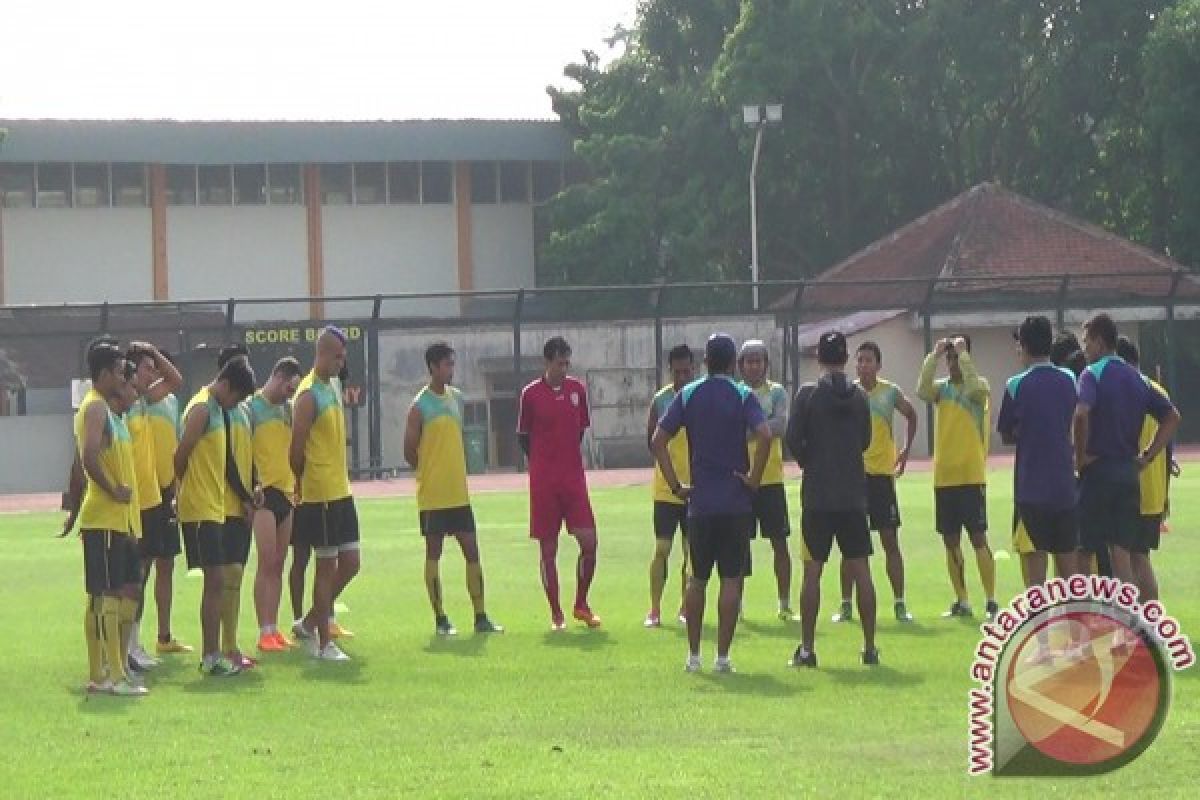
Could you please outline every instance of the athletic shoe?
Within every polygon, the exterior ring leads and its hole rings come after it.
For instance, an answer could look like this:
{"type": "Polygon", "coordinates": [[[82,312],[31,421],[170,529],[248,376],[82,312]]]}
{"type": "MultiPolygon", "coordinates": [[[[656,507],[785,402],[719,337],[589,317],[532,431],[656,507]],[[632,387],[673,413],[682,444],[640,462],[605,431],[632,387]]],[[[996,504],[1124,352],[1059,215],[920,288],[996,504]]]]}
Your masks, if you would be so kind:
{"type": "Polygon", "coordinates": [[[504,632],[504,627],[494,622],[485,615],[481,615],[475,620],[474,627],[475,634],[496,634],[504,632]]]}
{"type": "Polygon", "coordinates": [[[279,638],[276,633],[266,633],[260,635],[257,643],[257,647],[260,652],[283,652],[289,649],[287,644],[279,638]]]}
{"type": "Polygon", "coordinates": [[[799,646],[796,650],[792,658],[788,663],[790,667],[799,667],[816,668],[818,663],[815,652],[809,652],[805,653],[803,646],[799,646]]]}
{"type": "Polygon", "coordinates": [[[321,650],[319,639],[318,637],[314,635],[307,639],[303,640],[303,645],[307,653],[314,658],[319,658],[321,650]]]}
{"type": "Polygon", "coordinates": [[[211,664],[206,665],[202,662],[200,666],[200,671],[204,674],[211,677],[231,677],[240,674],[241,668],[223,657],[215,659],[211,664]]]}
{"type": "Polygon", "coordinates": [[[733,674],[736,670],[728,657],[719,657],[714,660],[713,671],[718,674],[733,674]]]}
{"type": "Polygon", "coordinates": [[[661,619],[659,614],[655,612],[649,612],[645,618],[643,623],[643,627],[648,628],[657,628],[661,627],[661,619]]]}
{"type": "Polygon", "coordinates": [[[677,615],[677,622],[682,626],[686,626],[687,622],[686,614],[682,610],[677,615]]]}
{"type": "Polygon", "coordinates": [[[356,634],[344,628],[337,622],[334,620],[329,621],[329,631],[331,639],[354,639],[356,634]]]}
{"type": "MultiPolygon", "coordinates": [[[[450,621],[446,615],[436,616],[435,625],[435,631],[437,635],[444,636],[453,636],[457,634],[457,630],[450,621]]],[[[332,638],[332,630],[331,635],[332,638]]]]}
{"type": "Polygon", "coordinates": [[[145,683],[145,679],[143,674],[138,672],[130,671],[126,677],[128,683],[136,687],[144,687],[145,683]]]}
{"type": "Polygon", "coordinates": [[[351,661],[350,657],[345,653],[331,640],[316,656],[319,660],[340,662],[351,661]]]}
{"type": "Polygon", "coordinates": [[[158,655],[192,653],[194,649],[192,646],[184,644],[173,638],[166,642],[160,640],[156,642],[156,652],[158,655]]]}
{"type": "Polygon", "coordinates": [[[866,666],[878,666],[880,663],[880,653],[878,648],[871,648],[862,650],[862,663],[866,666]]]}
{"type": "Polygon", "coordinates": [[[841,602],[839,611],[832,616],[832,621],[835,623],[850,622],[854,620],[852,604],[848,602],[841,602]]]}
{"type": "Polygon", "coordinates": [[[298,647],[297,642],[289,638],[280,631],[274,631],[273,636],[278,643],[286,649],[298,647]]]}
{"type": "Polygon", "coordinates": [[[240,668],[240,670],[245,671],[257,667],[259,662],[252,658],[247,656],[240,652],[227,654],[226,658],[232,663],[240,668]]]}
{"type": "Polygon", "coordinates": [[[999,607],[997,602],[993,601],[988,601],[985,608],[986,617],[988,621],[994,621],[999,613],[999,607]]]}
{"type": "Polygon", "coordinates": [[[292,630],[293,635],[297,640],[304,641],[311,640],[316,637],[316,633],[305,628],[302,620],[298,620],[293,623],[292,630]]]}
{"type": "Polygon", "coordinates": [[[110,694],[120,697],[145,697],[150,691],[143,686],[135,685],[127,681],[121,681],[111,685],[108,691],[110,694]]]}
{"type": "Polygon", "coordinates": [[[599,628],[602,623],[600,618],[589,608],[585,607],[573,609],[573,617],[577,620],[585,623],[590,628],[599,628]]]}
{"type": "Polygon", "coordinates": [[[112,693],[113,685],[112,681],[107,679],[98,682],[89,680],[84,689],[87,694],[108,694],[112,693]]]}
{"type": "Polygon", "coordinates": [[[968,618],[973,616],[973,612],[969,604],[955,600],[948,610],[942,613],[942,618],[968,618]]]}
{"type": "Polygon", "coordinates": [[[149,670],[139,663],[131,656],[127,656],[126,667],[126,672],[130,675],[139,675],[149,670]]]}
{"type": "Polygon", "coordinates": [[[908,611],[904,602],[896,602],[894,606],[895,617],[897,621],[904,623],[910,623],[914,621],[913,615],[908,611]]]}
{"type": "Polygon", "coordinates": [[[130,658],[136,662],[142,671],[153,669],[159,666],[159,662],[148,654],[140,644],[130,650],[130,658]]]}
{"type": "Polygon", "coordinates": [[[702,663],[699,655],[692,655],[690,654],[685,663],[685,671],[689,673],[698,673],[702,668],[702,663]]]}
{"type": "Polygon", "coordinates": [[[800,621],[800,617],[795,614],[789,607],[781,607],[778,612],[778,620],[785,622],[796,622],[800,621]]]}

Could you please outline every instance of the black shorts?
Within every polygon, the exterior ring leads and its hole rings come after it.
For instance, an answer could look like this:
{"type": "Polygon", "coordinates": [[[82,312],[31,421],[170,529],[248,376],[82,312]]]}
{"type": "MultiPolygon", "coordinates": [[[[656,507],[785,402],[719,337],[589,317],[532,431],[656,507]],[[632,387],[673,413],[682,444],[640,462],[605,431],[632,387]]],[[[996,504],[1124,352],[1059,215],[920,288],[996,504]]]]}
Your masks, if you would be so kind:
{"type": "Polygon", "coordinates": [[[289,496],[279,489],[272,487],[268,487],[263,490],[264,498],[264,509],[272,513],[277,526],[281,525],[293,514],[294,508],[289,496]]]}
{"type": "Polygon", "coordinates": [[[749,548],[749,534],[755,522],[750,514],[718,514],[690,518],[688,541],[692,565],[692,574],[698,581],[708,581],[715,565],[722,580],[741,578],[748,558],[749,548]]]}
{"type": "Polygon", "coordinates": [[[823,563],[828,561],[835,539],[843,559],[864,558],[873,553],[867,515],[861,511],[831,511],[811,510],[806,508],[802,512],[802,535],[809,559],[823,563]]]}
{"type": "Polygon", "coordinates": [[[894,477],[885,475],[866,475],[867,507],[870,529],[875,531],[886,530],[897,530],[901,525],[894,477]]]}
{"type": "Polygon", "coordinates": [[[181,546],[179,526],[169,490],[163,489],[163,501],[154,508],[142,512],[142,536],[139,542],[139,549],[143,558],[172,558],[180,554],[181,546]]]}
{"type": "Polygon", "coordinates": [[[1135,477],[1131,480],[1114,480],[1086,469],[1080,480],[1079,513],[1080,547],[1085,551],[1095,552],[1101,547],[1114,544],[1134,551],[1139,545],[1142,535],[1142,517],[1140,511],[1140,487],[1135,477]]]}
{"type": "Polygon", "coordinates": [[[101,530],[83,530],[81,536],[83,545],[85,588],[89,595],[113,593],[128,585],[140,584],[142,579],[142,562],[135,539],[132,535],[101,530]]]}
{"type": "Polygon", "coordinates": [[[1158,514],[1154,515],[1141,515],[1141,529],[1139,538],[1135,545],[1127,548],[1131,552],[1146,555],[1151,551],[1159,548],[1163,515],[1158,514]]]}
{"type": "Polygon", "coordinates": [[[181,525],[187,565],[188,569],[221,567],[235,562],[227,553],[224,544],[224,524],[213,521],[203,521],[201,522],[185,522],[181,525]]]}
{"type": "Polygon", "coordinates": [[[356,550],[359,542],[359,524],[353,497],[346,497],[328,502],[302,502],[295,511],[293,540],[298,544],[305,545],[316,550],[356,550]]]}
{"type": "Polygon", "coordinates": [[[1017,512],[1033,546],[1038,551],[1053,554],[1062,554],[1074,552],[1078,546],[1078,528],[1077,515],[1074,508],[1056,509],[1034,504],[1019,504],[1017,512]]]}
{"type": "Polygon", "coordinates": [[[228,559],[228,563],[245,566],[248,560],[252,541],[252,533],[251,528],[244,517],[227,517],[222,528],[222,549],[228,559]]]}
{"type": "Polygon", "coordinates": [[[986,500],[986,488],[983,484],[935,488],[935,503],[936,531],[943,536],[958,536],[964,528],[969,534],[986,532],[988,526],[986,500]]]}
{"type": "Polygon", "coordinates": [[[753,496],[753,513],[756,524],[750,527],[750,538],[755,538],[760,531],[765,539],[784,538],[790,536],[790,525],[788,507],[784,484],[761,485],[753,496]]]}
{"type": "Polygon", "coordinates": [[[457,507],[424,511],[419,512],[420,531],[423,536],[439,535],[472,534],[476,533],[476,525],[471,505],[465,505],[457,507]]]}
{"type": "Polygon", "coordinates": [[[654,501],[653,518],[654,535],[656,539],[673,539],[676,529],[680,531],[682,536],[686,539],[688,532],[687,504],[683,503],[673,503],[662,501],[654,501]]]}

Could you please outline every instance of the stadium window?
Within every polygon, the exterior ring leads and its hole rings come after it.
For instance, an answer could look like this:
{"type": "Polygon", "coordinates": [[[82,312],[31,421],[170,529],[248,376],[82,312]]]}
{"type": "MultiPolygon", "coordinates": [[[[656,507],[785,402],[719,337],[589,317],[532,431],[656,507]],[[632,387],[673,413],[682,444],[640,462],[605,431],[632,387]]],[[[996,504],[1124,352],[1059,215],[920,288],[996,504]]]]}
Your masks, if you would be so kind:
{"type": "Polygon", "coordinates": [[[197,200],[197,170],[195,166],[170,165],[166,167],[166,198],[168,205],[195,205],[197,200]]]}
{"type": "Polygon", "coordinates": [[[114,206],[134,207],[145,206],[147,202],[147,175],[145,166],[141,164],[111,164],[112,201],[114,206]]]}
{"type": "Polygon", "coordinates": [[[351,203],[352,195],[351,165],[347,164],[321,164],[320,169],[320,179],[322,199],[322,205],[346,205],[351,203]]]}
{"type": "Polygon", "coordinates": [[[395,162],[388,164],[388,185],[389,203],[398,204],[408,204],[420,202],[420,162],[395,162]]]}
{"type": "Polygon", "coordinates": [[[234,203],[238,205],[261,205],[266,203],[267,188],[266,181],[266,165],[251,164],[233,166],[234,203]]]}
{"type": "Polygon", "coordinates": [[[269,186],[269,202],[273,205],[279,205],[298,204],[303,202],[303,192],[300,166],[296,164],[272,164],[267,166],[267,175],[269,186]]]}
{"type": "Polygon", "coordinates": [[[197,177],[198,193],[198,202],[202,205],[232,205],[231,167],[227,165],[200,165],[198,169],[197,177]]]}
{"type": "Polygon", "coordinates": [[[71,165],[67,163],[42,163],[37,165],[36,174],[36,186],[35,203],[38,208],[64,208],[70,206],[71,196],[70,188],[71,184],[71,165]]]}
{"type": "Polygon", "coordinates": [[[30,164],[0,164],[0,206],[7,208],[27,208],[33,206],[34,186],[34,166],[30,164]]]}
{"type": "Polygon", "coordinates": [[[439,161],[421,162],[421,203],[451,203],[453,198],[453,189],[452,170],[450,162],[439,161]]]}
{"type": "Polygon", "coordinates": [[[386,200],[387,177],[385,163],[357,163],[353,165],[354,188],[354,200],[356,204],[363,205],[383,204],[386,200]]]}
{"type": "Polygon", "coordinates": [[[109,192],[109,166],[105,164],[75,164],[73,168],[74,179],[73,185],[74,207],[109,207],[111,198],[109,192]]]}
{"type": "Polygon", "coordinates": [[[523,161],[505,161],[500,163],[500,202],[505,203],[530,203],[530,163],[523,161]]]}
{"type": "Polygon", "coordinates": [[[557,161],[546,162],[541,160],[532,164],[533,203],[543,203],[551,199],[562,190],[562,163],[557,161]]]}
{"type": "Polygon", "coordinates": [[[488,161],[484,162],[470,162],[471,191],[471,202],[478,204],[492,204],[497,202],[497,162],[488,161]]]}

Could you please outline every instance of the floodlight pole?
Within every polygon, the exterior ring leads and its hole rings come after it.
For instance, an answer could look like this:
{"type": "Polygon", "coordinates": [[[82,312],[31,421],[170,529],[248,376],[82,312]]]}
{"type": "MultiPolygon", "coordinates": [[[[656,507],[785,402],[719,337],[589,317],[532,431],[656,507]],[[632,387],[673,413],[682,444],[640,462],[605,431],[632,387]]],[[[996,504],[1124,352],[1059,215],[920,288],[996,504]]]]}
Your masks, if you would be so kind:
{"type": "Polygon", "coordinates": [[[756,183],[759,158],[765,127],[765,119],[760,119],[757,126],[749,179],[750,187],[751,245],[752,309],[757,312],[759,308],[759,275],[757,209],[757,198],[756,183]]]}

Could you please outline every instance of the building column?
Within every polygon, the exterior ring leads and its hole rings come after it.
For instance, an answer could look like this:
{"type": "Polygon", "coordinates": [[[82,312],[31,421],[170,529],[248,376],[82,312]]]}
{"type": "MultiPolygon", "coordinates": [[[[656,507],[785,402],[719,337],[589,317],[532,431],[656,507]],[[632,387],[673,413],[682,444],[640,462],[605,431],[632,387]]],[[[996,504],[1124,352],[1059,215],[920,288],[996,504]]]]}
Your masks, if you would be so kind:
{"type": "Polygon", "coordinates": [[[167,301],[169,297],[167,250],[166,174],[164,164],[150,164],[149,169],[152,247],[152,282],[153,300],[158,301],[167,301]]]}
{"type": "Polygon", "coordinates": [[[454,162],[454,198],[456,218],[458,290],[467,291],[474,289],[474,273],[472,223],[470,162],[454,162]]]}
{"type": "Polygon", "coordinates": [[[319,320],[324,318],[324,303],[320,300],[325,294],[323,259],[322,212],[320,176],[319,165],[307,164],[303,166],[303,186],[306,211],[308,282],[308,287],[310,298],[310,319],[319,320]]]}

